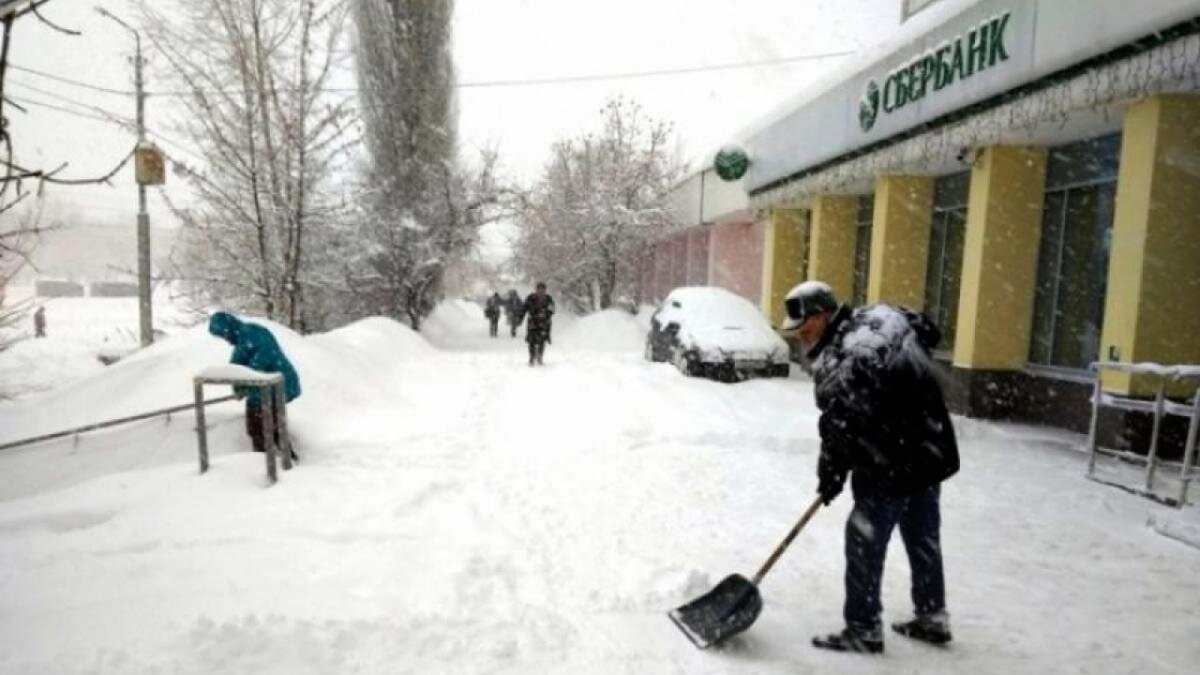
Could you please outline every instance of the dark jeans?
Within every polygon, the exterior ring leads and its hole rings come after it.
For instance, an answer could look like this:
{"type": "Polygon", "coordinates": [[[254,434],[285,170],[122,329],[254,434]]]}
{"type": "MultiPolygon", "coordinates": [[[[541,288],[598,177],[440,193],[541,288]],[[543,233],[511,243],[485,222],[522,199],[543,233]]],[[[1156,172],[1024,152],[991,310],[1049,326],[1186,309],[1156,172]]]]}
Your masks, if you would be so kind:
{"type": "MultiPolygon", "coordinates": [[[[252,404],[248,401],[246,407],[246,430],[251,439],[254,452],[266,452],[266,441],[263,411],[259,404],[252,404]]],[[[273,401],[268,401],[267,405],[272,405],[272,410],[275,426],[273,437],[279,453],[283,453],[291,446],[290,439],[281,439],[279,432],[279,420],[278,407],[274,405],[273,401]]],[[[294,460],[298,458],[293,448],[290,454],[294,460]]]]}
{"type": "Polygon", "coordinates": [[[912,576],[911,595],[917,617],[934,615],[945,611],[945,589],[940,543],[940,486],[936,485],[907,496],[856,496],[855,505],[846,524],[845,547],[846,562],[844,618],[848,627],[855,631],[868,632],[879,631],[881,624],[881,583],[888,543],[894,527],[898,526],[908,555],[912,576]]]}
{"type": "Polygon", "coordinates": [[[498,324],[499,320],[497,316],[497,318],[489,318],[489,337],[496,337],[498,333],[498,324]]]}
{"type": "Polygon", "coordinates": [[[530,341],[528,344],[530,359],[531,364],[532,363],[536,362],[541,364],[545,350],[545,342],[539,342],[530,341]]]}

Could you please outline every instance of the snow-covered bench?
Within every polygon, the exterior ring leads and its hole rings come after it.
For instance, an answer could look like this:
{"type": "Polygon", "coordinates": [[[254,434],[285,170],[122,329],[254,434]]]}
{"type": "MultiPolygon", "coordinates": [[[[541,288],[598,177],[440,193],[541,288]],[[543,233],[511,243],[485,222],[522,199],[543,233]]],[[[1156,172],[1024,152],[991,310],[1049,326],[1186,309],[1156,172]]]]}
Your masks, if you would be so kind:
{"type": "Polygon", "coordinates": [[[1172,382],[1190,382],[1200,384],[1200,365],[1165,365],[1154,363],[1133,363],[1095,362],[1090,367],[1096,376],[1092,400],[1093,406],[1088,442],[1089,458],[1087,474],[1088,478],[1134,491],[1139,494],[1179,507],[1186,505],[1190,481],[1200,478],[1200,469],[1196,466],[1197,454],[1197,438],[1200,433],[1200,390],[1193,390],[1190,400],[1182,402],[1169,400],[1165,393],[1172,382]],[[1097,432],[1101,408],[1110,408],[1151,414],[1153,419],[1150,446],[1145,455],[1098,447],[1097,432]],[[1179,477],[1178,498],[1160,497],[1154,490],[1156,473],[1160,463],[1158,455],[1161,424],[1166,415],[1190,418],[1179,477]],[[1156,379],[1158,385],[1154,399],[1142,399],[1103,392],[1102,377],[1104,371],[1119,372],[1156,379]],[[1145,466],[1143,487],[1136,488],[1101,480],[1096,477],[1096,463],[1100,455],[1111,456],[1145,466]]]}
{"type": "Polygon", "coordinates": [[[258,388],[262,401],[274,401],[276,406],[262,405],[263,429],[267,474],[270,484],[277,482],[276,455],[282,454],[283,469],[288,470],[292,468],[292,450],[287,431],[287,419],[283,376],[278,373],[265,373],[237,365],[230,364],[210,367],[193,377],[200,466],[200,472],[205,473],[209,467],[207,437],[203,401],[203,385],[232,385],[236,387],[258,388]],[[285,447],[277,447],[275,428],[278,427],[278,437],[285,447]],[[276,421],[273,409],[279,413],[276,421]]]}

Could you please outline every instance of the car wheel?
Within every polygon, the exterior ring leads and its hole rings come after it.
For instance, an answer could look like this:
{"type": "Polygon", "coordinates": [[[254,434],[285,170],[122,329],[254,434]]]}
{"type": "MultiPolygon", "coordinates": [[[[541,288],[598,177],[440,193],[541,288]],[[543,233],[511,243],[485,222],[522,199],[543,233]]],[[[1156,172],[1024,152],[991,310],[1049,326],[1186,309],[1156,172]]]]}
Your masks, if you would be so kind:
{"type": "Polygon", "coordinates": [[[786,363],[772,365],[768,375],[769,377],[786,378],[790,376],[790,365],[786,363]]]}
{"type": "Polygon", "coordinates": [[[676,349],[673,354],[672,362],[679,371],[686,376],[693,376],[697,374],[694,360],[686,355],[682,350],[676,349]]]}

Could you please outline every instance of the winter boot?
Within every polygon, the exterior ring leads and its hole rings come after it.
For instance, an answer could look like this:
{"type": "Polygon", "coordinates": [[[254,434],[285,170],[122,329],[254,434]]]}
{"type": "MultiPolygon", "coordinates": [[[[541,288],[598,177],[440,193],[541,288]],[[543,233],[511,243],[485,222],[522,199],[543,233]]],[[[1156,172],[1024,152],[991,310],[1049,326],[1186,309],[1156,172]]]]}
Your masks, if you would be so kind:
{"type": "Polygon", "coordinates": [[[881,654],[884,650],[884,643],[881,635],[878,630],[867,633],[863,633],[846,628],[839,633],[833,633],[826,636],[820,636],[812,638],[812,643],[814,647],[833,651],[872,654],[881,654]]]}
{"type": "Polygon", "coordinates": [[[905,637],[935,645],[943,645],[951,642],[952,636],[947,619],[936,616],[924,616],[905,622],[891,624],[893,631],[905,637]]]}

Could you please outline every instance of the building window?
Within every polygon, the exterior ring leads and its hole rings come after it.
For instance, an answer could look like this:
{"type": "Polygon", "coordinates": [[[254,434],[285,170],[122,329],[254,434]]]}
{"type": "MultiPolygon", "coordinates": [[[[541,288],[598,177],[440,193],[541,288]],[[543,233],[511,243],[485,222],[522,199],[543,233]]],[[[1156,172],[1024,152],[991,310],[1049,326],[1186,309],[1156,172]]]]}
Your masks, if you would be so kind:
{"type": "Polygon", "coordinates": [[[854,282],[852,300],[853,306],[861,306],[866,303],[868,276],[869,272],[874,203],[874,195],[859,196],[856,220],[856,238],[854,272],[854,282]]]}
{"type": "Polygon", "coordinates": [[[962,269],[970,178],[969,171],[938,178],[935,183],[933,209],[925,292],[925,313],[938,327],[943,336],[938,349],[949,351],[953,348],[955,337],[962,269]]]}
{"type": "Polygon", "coordinates": [[[1046,194],[1039,251],[1030,355],[1030,362],[1036,364],[1081,369],[1098,358],[1110,254],[1117,177],[1121,139],[1117,134],[1052,149],[1048,157],[1046,194]]]}

